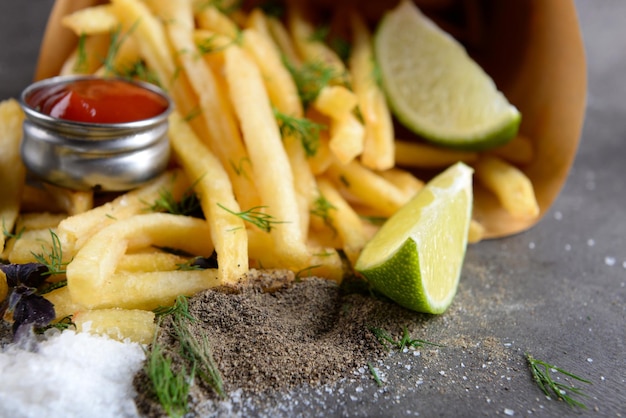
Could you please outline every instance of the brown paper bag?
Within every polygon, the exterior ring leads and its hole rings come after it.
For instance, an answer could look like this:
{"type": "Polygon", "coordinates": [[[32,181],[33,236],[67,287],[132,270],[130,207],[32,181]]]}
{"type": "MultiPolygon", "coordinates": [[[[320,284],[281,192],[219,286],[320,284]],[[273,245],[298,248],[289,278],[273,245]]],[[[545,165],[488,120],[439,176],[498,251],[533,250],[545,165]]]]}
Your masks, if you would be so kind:
{"type": "MultiPolygon", "coordinates": [[[[583,44],[574,2],[570,0],[467,0],[462,7],[481,8],[483,18],[476,27],[469,28],[465,34],[470,42],[480,42],[480,49],[474,54],[477,60],[495,80],[498,86],[522,113],[521,133],[533,141],[536,155],[534,161],[522,169],[533,182],[541,212],[538,218],[531,220],[514,219],[504,211],[493,196],[476,186],[474,215],[486,228],[486,237],[491,238],[506,236],[526,230],[538,222],[554,201],[565,182],[576,153],[584,117],[586,94],[586,66],[583,44]]],[[[61,26],[60,19],[72,11],[106,1],[102,0],[57,0],[51,14],[42,44],[36,76],[37,80],[57,75],[66,58],[76,46],[76,36],[61,26]]],[[[374,15],[394,2],[369,1],[358,1],[359,9],[374,15]]],[[[415,0],[420,7],[437,11],[439,6],[450,6],[455,0],[415,0]]],[[[446,24],[445,18],[440,23],[446,24]]]]}

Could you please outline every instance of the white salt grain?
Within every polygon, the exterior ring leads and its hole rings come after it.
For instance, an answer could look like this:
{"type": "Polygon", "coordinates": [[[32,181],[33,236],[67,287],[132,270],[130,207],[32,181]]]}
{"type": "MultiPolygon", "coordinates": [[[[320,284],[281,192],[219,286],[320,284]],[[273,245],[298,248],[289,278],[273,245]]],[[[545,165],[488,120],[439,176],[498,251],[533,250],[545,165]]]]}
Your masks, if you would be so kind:
{"type": "Polygon", "coordinates": [[[595,244],[595,240],[593,239],[588,239],[587,241],[587,245],[591,247],[593,247],[595,244]]]}
{"type": "Polygon", "coordinates": [[[605,257],[604,261],[607,266],[613,266],[616,264],[616,260],[615,257],[614,257],[609,256],[605,257]]]}
{"type": "Polygon", "coordinates": [[[554,214],[554,218],[557,220],[562,220],[563,218],[563,216],[561,212],[560,211],[556,211],[554,214]]]}
{"type": "Polygon", "coordinates": [[[507,408],[504,409],[504,414],[508,416],[513,416],[515,414],[514,410],[507,408]]]}
{"type": "Polygon", "coordinates": [[[63,418],[92,416],[103,417],[137,417],[138,413],[134,401],[133,377],[142,365],[145,355],[141,345],[121,342],[84,333],[65,332],[50,336],[47,340],[38,344],[35,351],[27,351],[15,345],[6,346],[0,352],[0,368],[2,375],[0,382],[0,416],[63,418]]]}

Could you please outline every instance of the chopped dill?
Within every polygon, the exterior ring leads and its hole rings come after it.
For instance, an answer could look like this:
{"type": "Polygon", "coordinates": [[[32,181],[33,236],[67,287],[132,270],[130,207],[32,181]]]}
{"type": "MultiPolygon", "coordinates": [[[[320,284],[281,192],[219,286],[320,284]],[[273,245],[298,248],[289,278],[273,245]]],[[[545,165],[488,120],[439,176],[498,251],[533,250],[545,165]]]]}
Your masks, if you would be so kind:
{"type": "Polygon", "coordinates": [[[384,330],[379,328],[373,327],[369,327],[369,329],[374,335],[381,344],[387,349],[390,347],[386,344],[391,344],[392,347],[401,350],[405,348],[412,348],[421,347],[424,345],[431,345],[439,347],[444,347],[438,344],[419,339],[413,339],[409,334],[408,330],[405,325],[403,328],[403,334],[401,340],[396,340],[392,337],[384,330]]]}
{"type": "Polygon", "coordinates": [[[379,387],[381,387],[384,385],[383,384],[379,376],[378,372],[371,362],[368,362],[367,365],[370,372],[373,378],[379,387]]]}
{"type": "Polygon", "coordinates": [[[245,179],[246,178],[249,178],[247,172],[244,168],[244,164],[252,165],[251,164],[251,160],[247,157],[243,157],[245,158],[241,158],[238,164],[232,161],[229,161],[231,166],[237,175],[239,176],[243,175],[245,179]]]}
{"type": "Polygon", "coordinates": [[[202,55],[209,54],[222,51],[233,45],[241,45],[243,41],[243,33],[240,29],[237,33],[236,38],[224,43],[219,42],[221,37],[216,34],[210,36],[202,40],[197,46],[198,52],[202,55]]]}
{"type": "Polygon", "coordinates": [[[37,291],[37,294],[41,295],[49,293],[57,289],[67,286],[67,280],[62,280],[57,282],[49,283],[48,284],[37,291]]]}
{"type": "Polygon", "coordinates": [[[193,316],[189,313],[188,300],[186,296],[180,295],[176,299],[172,306],[161,306],[153,310],[153,311],[157,317],[162,317],[168,315],[173,315],[179,317],[185,317],[190,320],[194,320],[193,316]]]}
{"type": "Polygon", "coordinates": [[[283,61],[292,75],[298,91],[299,95],[304,107],[307,108],[317,97],[323,88],[334,83],[337,84],[345,84],[345,74],[340,74],[332,67],[320,61],[311,61],[303,63],[298,69],[286,60],[283,61]]]}
{"type": "Polygon", "coordinates": [[[194,108],[189,111],[186,115],[184,115],[183,119],[185,122],[189,122],[196,118],[197,117],[202,114],[202,108],[199,106],[195,106],[194,108]]]}
{"type": "Polygon", "coordinates": [[[317,268],[321,267],[321,264],[316,264],[318,265],[314,265],[308,266],[300,270],[295,273],[295,277],[296,281],[300,281],[303,277],[311,277],[311,271],[317,268]]]}
{"type": "Polygon", "coordinates": [[[308,158],[317,154],[320,143],[319,139],[320,131],[327,128],[325,125],[314,122],[306,118],[299,118],[287,115],[274,108],[273,110],[282,136],[292,136],[300,141],[308,158]]]}
{"type": "Polygon", "coordinates": [[[72,328],[76,329],[76,324],[72,320],[72,315],[68,315],[58,320],[57,322],[51,323],[43,327],[35,328],[35,332],[38,334],[44,334],[47,330],[52,329],[56,329],[62,331],[72,328]]]}
{"type": "Polygon", "coordinates": [[[563,401],[572,407],[576,406],[581,408],[586,409],[586,405],[583,403],[574,399],[567,392],[580,396],[588,396],[579,388],[555,381],[552,377],[551,372],[556,373],[557,372],[583,383],[591,384],[591,381],[587,380],[541,360],[535,359],[530,353],[524,353],[530,367],[531,373],[534,380],[546,396],[550,398],[554,395],[558,399],[563,401]]]}
{"type": "Polygon", "coordinates": [[[159,190],[159,197],[153,203],[149,205],[148,209],[154,212],[164,212],[177,215],[193,216],[199,218],[203,217],[200,201],[193,188],[199,179],[184,191],[181,200],[177,202],[171,191],[166,189],[159,190]]]}
{"type": "Polygon", "coordinates": [[[235,212],[229,209],[218,203],[217,205],[221,208],[230,213],[237,216],[243,220],[252,224],[256,226],[262,230],[269,233],[275,224],[280,224],[286,222],[274,220],[273,216],[262,211],[258,209],[266,208],[266,206],[256,206],[249,209],[245,211],[239,212],[235,212]]]}
{"type": "Polygon", "coordinates": [[[20,239],[23,234],[25,230],[25,227],[22,227],[20,230],[15,233],[10,232],[8,229],[5,222],[5,218],[3,216],[2,221],[2,231],[5,238],[13,238],[17,240],[20,239]]]}
{"type": "Polygon", "coordinates": [[[312,215],[320,217],[327,226],[336,234],[336,229],[332,222],[330,214],[330,210],[336,210],[337,208],[333,205],[321,194],[317,198],[313,203],[313,206],[310,212],[312,215]]]}
{"type": "Polygon", "coordinates": [[[81,74],[88,72],[87,63],[87,59],[86,42],[87,36],[85,33],[81,33],[78,40],[77,51],[77,59],[73,67],[73,72],[81,74]]]}
{"type": "Polygon", "coordinates": [[[194,369],[188,374],[183,366],[177,373],[172,370],[173,362],[171,358],[166,357],[162,347],[155,342],[152,345],[145,368],[146,373],[151,382],[154,393],[158,399],[168,416],[175,417],[182,417],[187,413],[189,408],[188,401],[189,391],[194,374],[194,369]]]}
{"type": "Polygon", "coordinates": [[[43,275],[48,275],[65,274],[67,265],[70,262],[64,262],[62,248],[60,240],[58,236],[54,231],[50,229],[51,239],[51,246],[49,254],[45,254],[46,249],[44,245],[42,245],[42,253],[36,254],[31,252],[37,262],[45,266],[48,271],[43,275]]]}

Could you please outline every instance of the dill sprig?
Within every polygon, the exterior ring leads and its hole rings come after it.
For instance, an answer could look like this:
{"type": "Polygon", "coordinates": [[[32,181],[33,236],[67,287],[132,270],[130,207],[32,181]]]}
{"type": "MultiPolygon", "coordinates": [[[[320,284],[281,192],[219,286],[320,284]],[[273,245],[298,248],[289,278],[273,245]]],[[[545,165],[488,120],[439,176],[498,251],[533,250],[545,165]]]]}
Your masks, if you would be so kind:
{"type": "Polygon", "coordinates": [[[317,198],[313,203],[313,206],[310,212],[312,215],[320,217],[327,226],[335,233],[337,232],[332,222],[330,214],[331,209],[332,210],[338,209],[333,205],[321,194],[317,198]]]}
{"type": "Polygon", "coordinates": [[[284,58],[284,64],[291,73],[297,88],[299,95],[304,107],[307,108],[317,97],[323,88],[333,83],[340,84],[345,84],[345,74],[338,73],[332,66],[320,61],[311,61],[303,63],[299,68],[295,67],[284,58]]]}
{"type": "Polygon", "coordinates": [[[226,42],[221,41],[224,37],[218,34],[214,34],[203,39],[197,46],[198,51],[201,55],[210,54],[223,51],[229,47],[233,45],[241,45],[243,41],[243,32],[239,29],[235,38],[230,40],[226,42]]]}
{"type": "Polygon", "coordinates": [[[524,353],[530,367],[532,376],[534,380],[546,396],[550,398],[554,395],[556,398],[565,402],[570,406],[577,406],[586,409],[586,405],[568,395],[568,392],[580,396],[588,396],[583,393],[582,389],[559,382],[555,381],[552,377],[551,372],[555,373],[557,372],[583,383],[591,384],[592,382],[541,360],[535,359],[530,353],[524,353]]]}
{"type": "Polygon", "coordinates": [[[181,199],[177,201],[169,189],[163,189],[159,190],[159,196],[153,203],[148,205],[148,210],[155,212],[165,212],[177,215],[194,216],[198,216],[202,213],[200,201],[194,191],[194,187],[200,178],[184,191],[181,199]]]}
{"type": "Polygon", "coordinates": [[[78,40],[77,51],[77,59],[73,67],[73,71],[77,73],[87,73],[88,70],[87,65],[87,61],[86,42],[87,36],[85,33],[81,33],[78,40]]]}
{"type": "Polygon", "coordinates": [[[44,245],[42,245],[42,253],[37,253],[31,252],[37,262],[44,265],[48,271],[43,275],[49,275],[66,274],[66,267],[69,262],[63,262],[63,253],[61,243],[59,237],[54,231],[50,229],[51,239],[51,246],[50,250],[47,254],[45,253],[46,249],[44,245]]]}
{"type": "Polygon", "coordinates": [[[3,216],[2,221],[2,231],[5,238],[9,238],[20,239],[22,235],[26,229],[27,228],[23,227],[18,231],[14,233],[11,231],[9,231],[6,225],[5,219],[3,216]]]}
{"type": "Polygon", "coordinates": [[[306,118],[299,118],[285,114],[274,108],[273,110],[282,136],[292,136],[300,141],[306,153],[307,157],[315,156],[320,146],[320,131],[327,128],[325,125],[314,122],[306,118]]]}
{"type": "Polygon", "coordinates": [[[378,373],[376,369],[371,362],[368,362],[367,365],[370,372],[373,378],[379,387],[382,387],[383,385],[382,381],[380,378],[378,373]]]}
{"type": "Polygon", "coordinates": [[[152,384],[153,390],[155,394],[168,416],[175,417],[183,417],[189,408],[188,401],[189,391],[194,374],[193,368],[189,374],[183,366],[178,372],[174,372],[172,366],[173,362],[171,358],[166,357],[162,347],[154,341],[148,357],[145,370],[152,384]]]}
{"type": "Polygon", "coordinates": [[[76,324],[72,320],[72,315],[68,315],[58,320],[57,322],[51,323],[43,327],[37,328],[36,327],[34,331],[38,334],[44,334],[47,330],[52,329],[56,329],[62,331],[72,328],[76,329],[76,324]]]}
{"type": "Polygon", "coordinates": [[[383,346],[388,349],[389,348],[387,344],[391,344],[391,346],[399,350],[406,348],[414,348],[421,347],[425,345],[430,345],[440,347],[444,346],[421,339],[415,339],[411,337],[406,326],[404,326],[401,340],[396,340],[392,337],[383,329],[374,327],[369,327],[369,329],[383,346]]]}
{"type": "Polygon", "coordinates": [[[249,209],[245,211],[240,212],[236,212],[229,209],[225,207],[219,203],[217,203],[218,206],[228,212],[242,219],[243,220],[256,226],[265,232],[269,233],[275,224],[285,223],[284,221],[280,221],[274,220],[273,216],[262,211],[258,209],[266,208],[266,206],[256,206],[249,209]]]}

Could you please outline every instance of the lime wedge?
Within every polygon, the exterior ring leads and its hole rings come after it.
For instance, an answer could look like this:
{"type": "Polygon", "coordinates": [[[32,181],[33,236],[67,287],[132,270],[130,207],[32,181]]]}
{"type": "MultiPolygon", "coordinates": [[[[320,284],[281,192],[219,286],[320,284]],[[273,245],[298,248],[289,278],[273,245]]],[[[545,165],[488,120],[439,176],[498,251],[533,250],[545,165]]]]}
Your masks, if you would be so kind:
{"type": "Polygon", "coordinates": [[[520,113],[497,88],[493,80],[467,53],[463,46],[429,19],[410,1],[404,0],[394,9],[387,12],[381,21],[375,35],[375,55],[380,71],[383,86],[393,113],[402,124],[425,139],[441,145],[468,150],[480,150],[503,144],[516,135],[521,119],[520,113]]]}
{"type": "Polygon", "coordinates": [[[355,269],[365,277],[373,287],[400,305],[412,310],[434,314],[443,313],[450,305],[456,293],[465,254],[472,207],[472,169],[462,163],[456,163],[433,179],[411,200],[391,217],[385,223],[364,248],[355,265],[355,269]]]}

